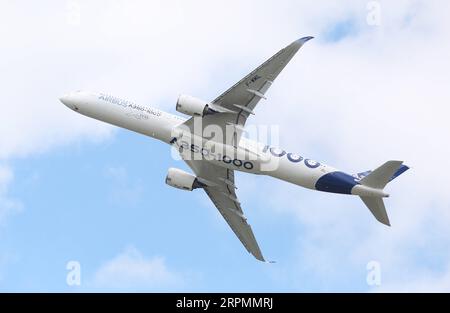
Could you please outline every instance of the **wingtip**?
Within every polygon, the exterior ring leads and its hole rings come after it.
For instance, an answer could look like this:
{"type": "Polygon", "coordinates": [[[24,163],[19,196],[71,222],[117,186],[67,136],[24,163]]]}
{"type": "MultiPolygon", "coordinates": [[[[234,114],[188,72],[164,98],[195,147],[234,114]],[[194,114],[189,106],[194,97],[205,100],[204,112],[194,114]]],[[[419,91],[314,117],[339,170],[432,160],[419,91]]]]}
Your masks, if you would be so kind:
{"type": "Polygon", "coordinates": [[[253,255],[255,258],[256,259],[261,262],[266,263],[267,262],[262,255],[258,255],[260,256],[253,255]]]}
{"type": "Polygon", "coordinates": [[[310,40],[314,39],[314,37],[312,36],[306,36],[308,37],[303,37],[297,40],[297,42],[303,45],[305,43],[310,40]]]}
{"type": "Polygon", "coordinates": [[[267,260],[263,257],[262,256],[262,255],[258,257],[254,255],[255,258],[260,261],[264,263],[270,264],[274,264],[278,262],[271,260],[267,260]]]}

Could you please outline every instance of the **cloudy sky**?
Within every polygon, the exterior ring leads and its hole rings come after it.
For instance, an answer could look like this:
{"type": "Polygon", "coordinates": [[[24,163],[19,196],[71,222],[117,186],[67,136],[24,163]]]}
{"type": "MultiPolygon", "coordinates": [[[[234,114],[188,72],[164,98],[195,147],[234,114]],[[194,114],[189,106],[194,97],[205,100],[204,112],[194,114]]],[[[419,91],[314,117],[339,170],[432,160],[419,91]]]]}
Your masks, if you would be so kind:
{"type": "Polygon", "coordinates": [[[240,291],[450,291],[450,197],[448,177],[450,80],[450,4],[443,1],[171,1],[16,1],[0,0],[0,91],[0,291],[240,291]],[[413,168],[387,187],[392,196],[386,202],[393,227],[379,225],[358,198],[312,192],[269,178],[237,174],[238,194],[265,256],[277,264],[262,264],[249,256],[203,192],[186,193],[166,186],[164,180],[168,167],[187,168],[183,163],[172,159],[169,147],[148,138],[73,113],[57,100],[64,92],[81,89],[109,93],[174,113],[177,95],[185,93],[210,101],[281,48],[300,37],[311,35],[317,37],[303,47],[268,92],[268,100],[259,105],[250,123],[279,126],[281,147],[313,158],[352,173],[375,168],[390,159],[401,159],[413,168]],[[381,275],[376,285],[369,279],[374,267],[381,275]],[[74,270],[80,273],[78,284],[69,279],[74,270]]]}

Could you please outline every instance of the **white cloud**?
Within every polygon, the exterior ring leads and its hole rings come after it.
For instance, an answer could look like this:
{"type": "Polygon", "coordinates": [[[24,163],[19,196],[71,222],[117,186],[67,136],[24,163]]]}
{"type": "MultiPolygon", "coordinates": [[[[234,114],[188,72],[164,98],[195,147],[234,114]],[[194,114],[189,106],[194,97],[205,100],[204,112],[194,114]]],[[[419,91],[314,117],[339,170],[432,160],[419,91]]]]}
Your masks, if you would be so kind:
{"type": "Polygon", "coordinates": [[[184,283],[184,279],[181,274],[174,271],[168,267],[164,259],[158,256],[150,258],[145,257],[135,248],[131,246],[125,249],[126,250],[104,264],[96,271],[91,285],[97,288],[112,289],[120,289],[124,290],[129,289],[150,290],[165,290],[169,288],[180,288],[184,283]]]}

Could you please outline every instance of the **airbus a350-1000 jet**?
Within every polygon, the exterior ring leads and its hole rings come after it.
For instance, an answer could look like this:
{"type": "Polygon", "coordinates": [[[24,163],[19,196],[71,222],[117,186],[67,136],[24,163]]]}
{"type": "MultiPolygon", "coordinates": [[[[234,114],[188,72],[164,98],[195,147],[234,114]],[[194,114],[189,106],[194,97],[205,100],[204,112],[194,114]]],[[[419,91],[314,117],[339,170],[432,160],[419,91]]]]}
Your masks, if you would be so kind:
{"type": "Polygon", "coordinates": [[[176,168],[169,169],[166,179],[168,185],[184,190],[203,189],[247,250],[258,260],[265,261],[252,230],[245,217],[236,193],[235,171],[271,176],[309,189],[333,193],[353,195],[359,196],[377,220],[386,225],[391,225],[382,198],[390,196],[382,189],[392,180],[409,168],[400,161],[389,161],[374,170],[355,174],[347,174],[323,163],[261,143],[248,139],[243,133],[247,118],[254,114],[254,110],[282,70],[302,46],[313,37],[305,37],[295,41],[277,53],[211,102],[184,95],[179,96],[176,105],[176,110],[190,117],[185,118],[164,112],[158,109],[139,104],[103,93],[80,91],[68,93],[60,98],[61,102],[74,111],[89,117],[140,133],[162,141],[174,147],[182,158],[192,170],[192,174],[176,168]]]}

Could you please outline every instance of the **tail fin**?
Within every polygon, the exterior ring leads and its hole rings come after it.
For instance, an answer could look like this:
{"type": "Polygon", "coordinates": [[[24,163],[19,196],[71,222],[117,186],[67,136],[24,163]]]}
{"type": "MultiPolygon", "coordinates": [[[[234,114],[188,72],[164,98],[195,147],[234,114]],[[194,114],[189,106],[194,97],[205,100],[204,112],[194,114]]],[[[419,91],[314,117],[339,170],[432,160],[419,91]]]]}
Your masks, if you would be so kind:
{"type": "MultiPolygon", "coordinates": [[[[409,167],[405,165],[401,165],[399,168],[389,180],[389,182],[393,180],[402,174],[409,169],[409,167]]],[[[358,173],[353,175],[355,178],[360,179],[361,179],[372,173],[372,170],[368,170],[368,171],[358,173]]]]}
{"type": "MultiPolygon", "coordinates": [[[[360,180],[360,184],[367,187],[381,191],[389,182],[404,172],[409,168],[403,164],[402,166],[403,161],[389,161],[384,164],[368,174],[360,180]]],[[[372,196],[360,195],[362,200],[377,220],[386,225],[390,226],[390,222],[385,207],[382,197],[378,196],[372,196]]]]}
{"type": "Polygon", "coordinates": [[[403,162],[404,161],[388,161],[373,171],[361,180],[360,183],[368,187],[379,189],[383,189],[386,185],[400,168],[403,162]]]}

